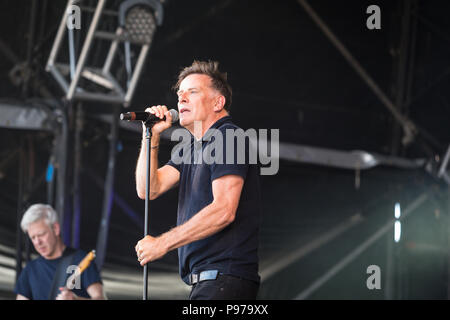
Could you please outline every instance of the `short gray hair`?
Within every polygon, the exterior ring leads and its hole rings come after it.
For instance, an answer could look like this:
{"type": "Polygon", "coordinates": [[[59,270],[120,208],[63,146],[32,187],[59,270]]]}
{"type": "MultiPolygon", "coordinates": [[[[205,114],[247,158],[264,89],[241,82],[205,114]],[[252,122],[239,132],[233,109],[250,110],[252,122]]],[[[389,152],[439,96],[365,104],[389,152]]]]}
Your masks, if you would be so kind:
{"type": "Polygon", "coordinates": [[[25,234],[26,233],[30,224],[40,220],[44,219],[49,226],[53,225],[54,223],[58,222],[58,216],[56,212],[50,205],[42,204],[35,204],[30,206],[24,214],[21,221],[21,228],[25,234]]]}

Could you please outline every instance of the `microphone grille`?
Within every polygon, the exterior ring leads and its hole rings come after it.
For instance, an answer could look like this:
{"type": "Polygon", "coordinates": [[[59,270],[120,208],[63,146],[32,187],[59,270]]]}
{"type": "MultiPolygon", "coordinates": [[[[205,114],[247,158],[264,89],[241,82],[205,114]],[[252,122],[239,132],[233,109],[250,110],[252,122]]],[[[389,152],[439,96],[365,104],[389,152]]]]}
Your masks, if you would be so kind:
{"type": "Polygon", "coordinates": [[[168,111],[171,113],[172,118],[172,122],[177,122],[179,120],[179,116],[178,112],[174,109],[172,109],[168,111]]]}

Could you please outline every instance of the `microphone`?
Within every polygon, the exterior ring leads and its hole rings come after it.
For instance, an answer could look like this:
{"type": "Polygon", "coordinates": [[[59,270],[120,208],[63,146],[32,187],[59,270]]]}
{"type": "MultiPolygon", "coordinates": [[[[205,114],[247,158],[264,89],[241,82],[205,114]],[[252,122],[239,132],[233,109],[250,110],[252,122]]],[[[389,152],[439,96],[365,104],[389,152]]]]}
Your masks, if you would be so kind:
{"type": "MultiPolygon", "coordinates": [[[[155,115],[148,112],[128,112],[126,113],[121,113],[120,116],[120,120],[131,121],[142,121],[148,123],[153,123],[166,120],[165,116],[161,119],[155,115]]],[[[172,109],[168,111],[171,113],[172,117],[172,122],[176,122],[179,120],[179,116],[177,111],[174,109],[172,109]]]]}

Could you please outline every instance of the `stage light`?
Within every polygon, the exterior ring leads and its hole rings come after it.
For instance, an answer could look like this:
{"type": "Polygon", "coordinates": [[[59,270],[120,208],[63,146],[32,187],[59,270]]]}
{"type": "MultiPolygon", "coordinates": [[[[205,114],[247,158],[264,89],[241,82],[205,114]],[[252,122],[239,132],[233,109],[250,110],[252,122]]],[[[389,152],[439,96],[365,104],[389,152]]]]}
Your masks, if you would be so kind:
{"type": "Polygon", "coordinates": [[[401,215],[401,210],[400,203],[396,203],[395,206],[395,212],[394,214],[396,219],[399,219],[401,215]]]}
{"type": "Polygon", "coordinates": [[[401,222],[397,220],[394,225],[394,240],[397,244],[400,240],[401,236],[401,222]]]}
{"type": "Polygon", "coordinates": [[[128,10],[124,20],[125,32],[125,36],[129,38],[132,42],[149,43],[151,42],[154,33],[156,29],[156,20],[154,15],[148,8],[141,5],[137,5],[128,10]]]}
{"type": "Polygon", "coordinates": [[[126,107],[130,105],[133,96],[143,69],[157,27],[162,25],[163,9],[161,2],[157,0],[131,0],[123,1],[118,8],[105,8],[107,0],[97,0],[97,5],[93,7],[84,6],[84,1],[68,0],[55,40],[46,65],[46,70],[51,73],[64,92],[66,101],[79,100],[87,100],[103,102],[110,104],[120,104],[126,107]],[[87,31],[84,37],[80,54],[76,57],[74,43],[73,30],[66,23],[71,16],[66,13],[73,7],[79,7],[79,16],[84,12],[95,12],[91,20],[83,20],[80,16],[81,21],[88,21],[88,25],[83,26],[87,31]],[[87,65],[90,56],[94,41],[110,41],[109,50],[105,51],[106,55],[102,68],[96,65],[87,65]],[[58,54],[62,46],[63,38],[67,32],[69,39],[69,47],[70,63],[58,62],[58,54]],[[118,18],[116,32],[111,32],[100,27],[100,23],[112,15],[117,15],[118,18]],[[118,50],[123,43],[124,47],[125,62],[114,63],[118,50]],[[126,82],[121,77],[123,67],[125,67],[126,75],[126,82]],[[97,86],[91,86],[92,82],[97,86]]]}

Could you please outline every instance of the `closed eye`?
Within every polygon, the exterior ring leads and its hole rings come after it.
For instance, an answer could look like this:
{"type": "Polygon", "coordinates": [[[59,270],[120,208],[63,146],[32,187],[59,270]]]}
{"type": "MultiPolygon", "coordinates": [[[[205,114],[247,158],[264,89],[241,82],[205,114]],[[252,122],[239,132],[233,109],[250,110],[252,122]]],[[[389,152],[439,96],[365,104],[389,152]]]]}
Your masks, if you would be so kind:
{"type": "Polygon", "coordinates": [[[30,238],[33,240],[37,238],[43,237],[47,232],[42,232],[44,233],[40,233],[32,236],[34,237],[30,238]]]}

